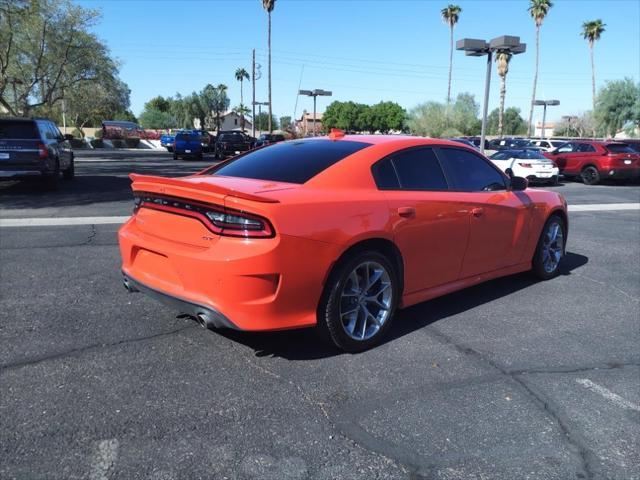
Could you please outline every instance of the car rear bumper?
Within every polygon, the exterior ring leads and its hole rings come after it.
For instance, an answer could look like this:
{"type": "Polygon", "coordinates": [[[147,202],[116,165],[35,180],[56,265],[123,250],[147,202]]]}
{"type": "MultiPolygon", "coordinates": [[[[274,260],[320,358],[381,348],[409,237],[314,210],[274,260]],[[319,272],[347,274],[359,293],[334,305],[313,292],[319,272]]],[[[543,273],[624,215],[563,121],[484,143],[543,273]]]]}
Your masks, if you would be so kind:
{"type": "Polygon", "coordinates": [[[333,262],[340,254],[340,247],[332,244],[283,235],[272,238],[251,240],[229,237],[218,237],[197,224],[188,225],[189,219],[179,216],[174,220],[167,214],[161,214],[166,216],[158,220],[166,225],[166,238],[161,238],[153,232],[145,230],[151,220],[134,216],[119,230],[119,243],[122,260],[122,272],[134,287],[176,307],[183,312],[195,315],[202,313],[212,318],[215,324],[240,330],[255,331],[277,330],[313,326],[316,322],[316,310],[326,276],[333,262]],[[185,243],[186,238],[183,233],[189,229],[191,236],[193,245],[185,243]]]}
{"type": "Polygon", "coordinates": [[[601,178],[620,179],[636,179],[640,178],[640,168],[623,168],[613,168],[605,170],[600,172],[601,178]]]}

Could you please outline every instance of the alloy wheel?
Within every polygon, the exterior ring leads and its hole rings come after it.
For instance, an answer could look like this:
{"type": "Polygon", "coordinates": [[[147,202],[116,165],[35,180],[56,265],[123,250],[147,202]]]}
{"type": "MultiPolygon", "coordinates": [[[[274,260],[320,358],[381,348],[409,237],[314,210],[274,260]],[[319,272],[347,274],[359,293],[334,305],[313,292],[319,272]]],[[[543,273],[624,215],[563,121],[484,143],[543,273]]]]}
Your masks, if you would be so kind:
{"type": "Polygon", "coordinates": [[[542,259],[544,270],[548,273],[554,272],[558,267],[564,252],[564,236],[563,229],[560,223],[556,221],[549,222],[549,224],[545,233],[542,248],[542,259]]]}

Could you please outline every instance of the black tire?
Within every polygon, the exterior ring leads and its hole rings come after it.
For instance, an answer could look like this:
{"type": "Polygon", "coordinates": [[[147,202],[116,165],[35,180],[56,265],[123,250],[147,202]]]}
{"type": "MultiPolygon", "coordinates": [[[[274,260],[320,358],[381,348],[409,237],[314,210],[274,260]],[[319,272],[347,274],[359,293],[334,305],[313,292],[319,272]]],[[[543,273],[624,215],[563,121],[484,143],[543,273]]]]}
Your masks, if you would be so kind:
{"type": "MultiPolygon", "coordinates": [[[[392,323],[400,292],[397,274],[394,267],[387,257],[375,251],[358,251],[352,256],[337,264],[329,277],[319,304],[317,316],[318,329],[322,335],[340,349],[352,353],[364,351],[378,344],[384,337],[392,323]],[[374,333],[362,339],[357,340],[347,332],[347,326],[343,325],[341,318],[341,308],[345,299],[342,293],[350,280],[350,276],[359,266],[368,263],[382,267],[387,274],[389,281],[390,298],[382,301],[388,301],[388,314],[381,326],[369,324],[374,333]]],[[[380,288],[387,283],[380,280],[372,285],[369,290],[373,288],[380,288]]],[[[360,309],[356,314],[353,330],[355,330],[360,320],[360,309]]],[[[367,316],[362,331],[369,330],[367,326],[368,318],[367,316]]],[[[380,292],[377,297],[379,300],[384,293],[380,292]]],[[[378,316],[382,310],[375,313],[378,316]]]]}
{"type": "MultiPolygon", "coordinates": [[[[565,252],[566,246],[565,242],[566,236],[566,224],[561,216],[554,214],[547,219],[541,233],[532,262],[532,271],[540,280],[548,280],[555,277],[560,273],[560,269],[565,252]],[[559,248],[560,258],[555,263],[554,268],[550,269],[550,265],[547,261],[547,256],[545,253],[551,254],[548,249],[549,241],[549,231],[553,225],[558,225],[561,236],[562,245],[555,244],[559,248]]],[[[553,242],[552,244],[553,252],[557,251],[557,248],[553,248],[553,242]]]]}
{"type": "Polygon", "coordinates": [[[66,180],[70,180],[74,178],[75,176],[75,166],[74,157],[72,156],[71,158],[69,167],[67,169],[63,170],[63,178],[66,180]]]}
{"type": "Polygon", "coordinates": [[[168,147],[170,146],[166,147],[169,153],[172,153],[173,151],[173,147],[168,147]]]}
{"type": "Polygon", "coordinates": [[[175,152],[173,155],[173,158],[174,160],[178,160],[178,156],[175,152]]]}
{"type": "Polygon", "coordinates": [[[60,173],[60,168],[59,163],[56,159],[56,164],[54,172],[43,176],[41,180],[41,184],[43,189],[49,191],[53,191],[58,189],[59,185],[60,173]]]}
{"type": "Polygon", "coordinates": [[[202,152],[198,154],[197,159],[197,160],[202,161],[203,161],[203,154],[202,152]]]}
{"type": "Polygon", "coordinates": [[[600,181],[600,175],[596,167],[592,166],[587,166],[582,170],[580,175],[582,182],[586,185],[597,185],[600,181]]]}

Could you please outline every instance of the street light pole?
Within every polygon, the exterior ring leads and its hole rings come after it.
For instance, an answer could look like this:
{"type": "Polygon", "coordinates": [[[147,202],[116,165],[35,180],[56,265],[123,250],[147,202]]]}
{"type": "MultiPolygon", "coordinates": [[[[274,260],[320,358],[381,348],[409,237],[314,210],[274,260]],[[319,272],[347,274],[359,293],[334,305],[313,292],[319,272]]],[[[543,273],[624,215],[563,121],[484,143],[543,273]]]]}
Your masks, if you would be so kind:
{"type": "Polygon", "coordinates": [[[313,97],[314,106],[313,109],[313,135],[315,136],[317,135],[316,126],[316,102],[317,96],[332,96],[332,91],[327,91],[320,89],[316,89],[314,90],[299,90],[299,95],[304,95],[313,97]]]}
{"type": "Polygon", "coordinates": [[[482,125],[481,130],[480,151],[484,154],[488,111],[488,106],[490,87],[492,57],[493,52],[506,52],[514,55],[522,53],[526,51],[526,44],[520,42],[519,37],[505,35],[493,39],[489,42],[479,39],[473,39],[467,38],[461,39],[456,42],[456,49],[464,51],[466,56],[482,56],[487,55],[487,68],[486,75],[482,125]]]}
{"type": "Polygon", "coordinates": [[[541,133],[541,138],[545,139],[546,117],[547,106],[556,106],[560,104],[559,100],[534,100],[534,105],[543,105],[543,117],[541,133]]]}

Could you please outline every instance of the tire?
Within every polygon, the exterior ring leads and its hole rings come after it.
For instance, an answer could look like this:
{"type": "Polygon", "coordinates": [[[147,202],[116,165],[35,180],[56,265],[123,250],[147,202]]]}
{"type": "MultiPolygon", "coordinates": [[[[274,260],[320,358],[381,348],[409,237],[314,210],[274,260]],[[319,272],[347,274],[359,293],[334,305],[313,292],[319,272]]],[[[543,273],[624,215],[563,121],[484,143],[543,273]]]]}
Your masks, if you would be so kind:
{"type": "Polygon", "coordinates": [[[540,280],[548,280],[555,277],[559,274],[562,261],[565,254],[565,249],[566,227],[564,220],[558,215],[554,214],[546,221],[540,236],[532,262],[532,271],[540,280]]]}
{"type": "Polygon", "coordinates": [[[203,161],[203,154],[202,152],[198,154],[197,159],[199,161],[203,161]]]}
{"type": "Polygon", "coordinates": [[[54,172],[50,174],[42,176],[41,182],[42,188],[48,191],[53,191],[58,189],[59,185],[60,174],[60,170],[59,161],[56,160],[56,164],[54,172]]]}
{"type": "Polygon", "coordinates": [[[178,160],[178,156],[175,152],[173,155],[173,160],[178,160]]]}
{"type": "Polygon", "coordinates": [[[73,156],[72,155],[69,167],[67,169],[63,170],[63,178],[66,180],[70,180],[74,178],[75,176],[75,164],[73,156]]]}
{"type": "Polygon", "coordinates": [[[166,147],[169,153],[172,153],[173,151],[173,147],[166,147]]]}
{"type": "Polygon", "coordinates": [[[580,175],[582,182],[586,185],[597,185],[600,181],[600,175],[596,167],[592,166],[587,166],[582,170],[580,175]]]}
{"type": "Polygon", "coordinates": [[[551,181],[551,185],[558,186],[559,184],[559,175],[555,175],[557,176],[553,176],[551,181]]]}
{"type": "Polygon", "coordinates": [[[320,332],[336,346],[344,351],[353,353],[366,350],[380,343],[391,325],[400,293],[396,270],[386,256],[371,250],[358,252],[336,265],[327,282],[318,307],[317,319],[320,332]],[[373,280],[372,276],[380,276],[366,289],[358,288],[368,275],[369,280],[373,280]],[[348,308],[352,313],[342,312],[348,308]],[[364,296],[367,292],[371,294],[368,298],[364,296]]]}

